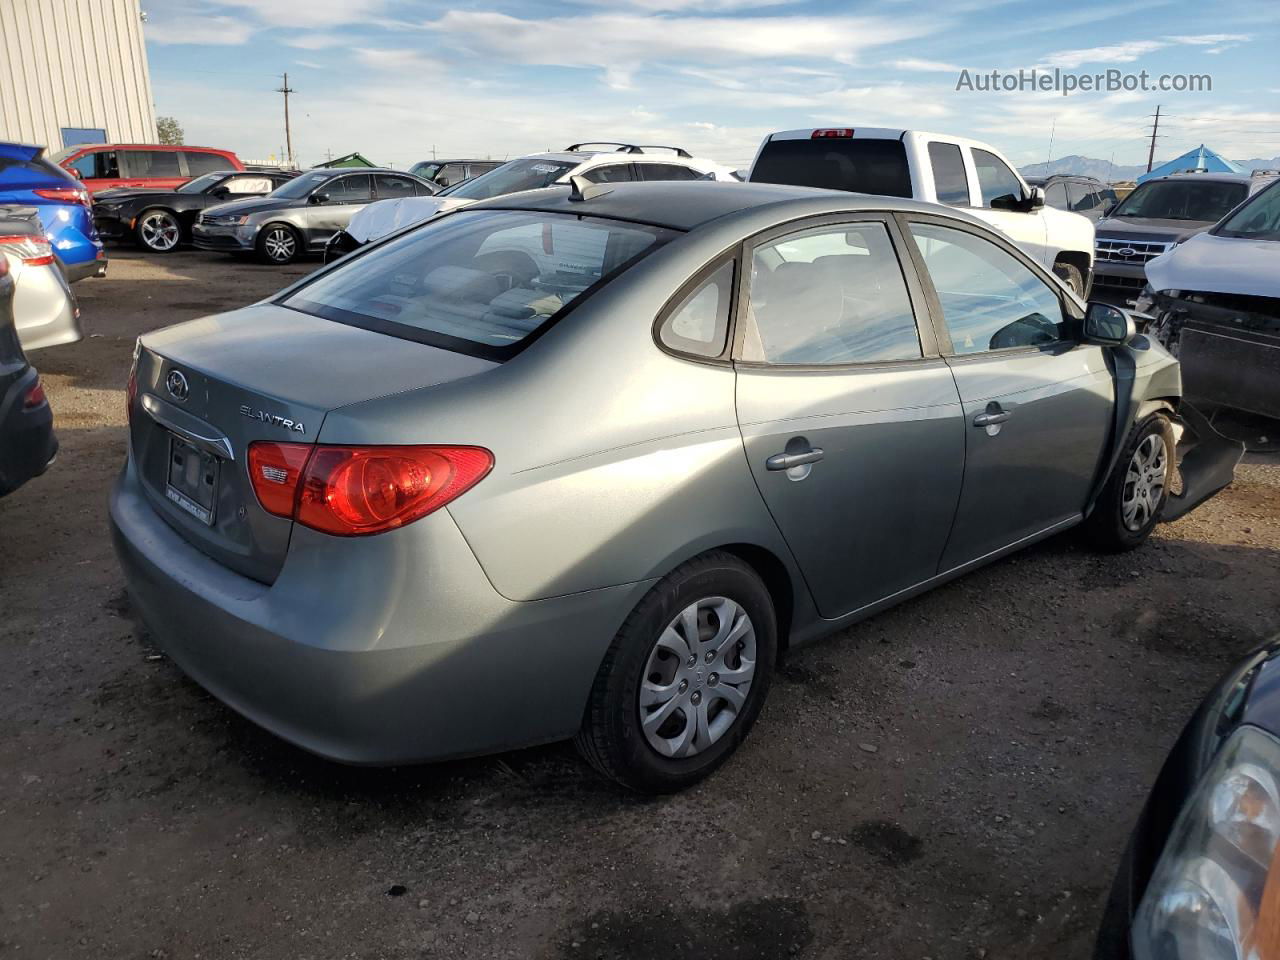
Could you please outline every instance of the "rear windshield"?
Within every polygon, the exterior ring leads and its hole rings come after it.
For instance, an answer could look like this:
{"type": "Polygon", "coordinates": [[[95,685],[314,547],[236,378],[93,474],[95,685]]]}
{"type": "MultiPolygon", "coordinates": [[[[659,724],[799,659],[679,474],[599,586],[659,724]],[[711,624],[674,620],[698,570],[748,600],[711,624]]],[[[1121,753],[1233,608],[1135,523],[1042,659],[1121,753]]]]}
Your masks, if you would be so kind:
{"type": "Polygon", "coordinates": [[[765,144],[750,174],[750,181],[827,188],[885,196],[912,197],[912,192],[907,158],[904,144],[898,139],[854,139],[821,138],[772,140],[765,144]]]}
{"type": "Polygon", "coordinates": [[[1280,241],[1280,180],[1256,194],[1247,203],[1214,230],[1218,236],[1273,241],[1280,241]]]}
{"type": "Polygon", "coordinates": [[[675,231],[627,222],[544,212],[463,210],[430,223],[379,246],[318,277],[282,301],[284,306],[336,321],[495,360],[504,359],[518,352],[523,342],[545,328],[594,285],[621,271],[675,236],[675,231]]]}
{"type": "Polygon", "coordinates": [[[1138,186],[1113,212],[1112,216],[1121,217],[1216,222],[1244,200],[1247,193],[1247,185],[1243,183],[1205,180],[1192,180],[1162,180],[1138,186]]]}
{"type": "Polygon", "coordinates": [[[50,179],[71,183],[75,183],[75,179],[63,169],[42,158],[23,160],[7,157],[0,157],[0,186],[17,186],[38,183],[46,183],[50,179]]]}
{"type": "Polygon", "coordinates": [[[436,194],[471,200],[482,200],[518,192],[551,186],[579,163],[531,158],[510,161],[479,176],[473,177],[452,188],[436,194]]]}

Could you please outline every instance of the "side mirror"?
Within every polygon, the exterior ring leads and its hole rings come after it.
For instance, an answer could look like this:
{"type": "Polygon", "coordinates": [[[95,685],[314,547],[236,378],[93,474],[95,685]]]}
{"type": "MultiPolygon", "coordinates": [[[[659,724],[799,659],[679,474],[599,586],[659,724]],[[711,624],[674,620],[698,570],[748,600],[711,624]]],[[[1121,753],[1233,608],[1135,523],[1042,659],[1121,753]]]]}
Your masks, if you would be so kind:
{"type": "Polygon", "coordinates": [[[1083,325],[1084,338],[1086,342],[1101,346],[1123,346],[1131,342],[1137,335],[1136,321],[1128,312],[1115,306],[1097,301],[1089,301],[1083,325]]]}
{"type": "Polygon", "coordinates": [[[224,199],[230,196],[230,190],[225,186],[217,186],[210,191],[211,195],[220,199],[224,199]]]}
{"type": "Polygon", "coordinates": [[[330,195],[325,192],[317,192],[310,195],[308,202],[314,205],[330,203],[330,195]]]}
{"type": "Polygon", "coordinates": [[[1033,186],[1029,188],[1030,194],[1024,198],[1022,206],[1026,212],[1034,212],[1043,208],[1046,203],[1046,195],[1044,189],[1038,186],[1033,186]]]}
{"type": "Polygon", "coordinates": [[[1104,207],[1102,211],[1102,217],[1104,218],[1109,217],[1118,205],[1118,202],[1112,202],[1104,207]]]}

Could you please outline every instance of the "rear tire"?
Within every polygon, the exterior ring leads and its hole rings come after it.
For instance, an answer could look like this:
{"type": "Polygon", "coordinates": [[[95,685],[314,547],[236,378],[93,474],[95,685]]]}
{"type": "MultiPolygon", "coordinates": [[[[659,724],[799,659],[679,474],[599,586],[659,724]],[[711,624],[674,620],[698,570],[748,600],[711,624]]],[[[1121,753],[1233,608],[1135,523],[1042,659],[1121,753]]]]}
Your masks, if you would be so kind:
{"type": "Polygon", "coordinates": [[[1053,265],[1053,272],[1068,285],[1075,294],[1083,299],[1087,296],[1086,285],[1082,271],[1075,264],[1059,261],[1053,265]]]}
{"type": "Polygon", "coordinates": [[[717,550],[687,562],[656,584],[627,618],[606,653],[595,679],[576,746],[600,773],[635,791],[666,794],[685,788],[711,774],[738,747],[754,723],[767,696],[777,652],[776,616],[770,594],[755,570],[734,555],[717,550]]]}
{"type": "Polygon", "coordinates": [[[255,245],[258,258],[263,263],[274,265],[285,265],[294,261],[300,255],[302,245],[300,236],[290,225],[281,223],[271,223],[261,229],[255,245]]]}
{"type": "Polygon", "coordinates": [[[1107,552],[1123,552],[1137,547],[1147,539],[1158,521],[1167,498],[1174,468],[1174,438],[1171,422],[1164,413],[1153,413],[1135,427],[1084,527],[1085,534],[1095,548],[1107,552]]]}
{"type": "Polygon", "coordinates": [[[181,226],[176,215],[167,210],[152,207],[138,216],[135,229],[135,239],[142,248],[153,253],[169,253],[176,249],[183,239],[181,226]]]}

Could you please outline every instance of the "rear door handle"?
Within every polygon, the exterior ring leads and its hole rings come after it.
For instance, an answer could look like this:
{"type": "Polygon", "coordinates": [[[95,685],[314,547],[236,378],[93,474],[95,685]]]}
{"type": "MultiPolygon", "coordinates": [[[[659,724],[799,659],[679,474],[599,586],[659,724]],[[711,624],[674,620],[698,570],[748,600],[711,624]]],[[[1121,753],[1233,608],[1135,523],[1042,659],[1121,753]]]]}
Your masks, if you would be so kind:
{"type": "Polygon", "coordinates": [[[1010,418],[1011,414],[1005,411],[1000,411],[996,412],[988,412],[976,415],[973,420],[974,427],[983,427],[1000,424],[1005,422],[1010,418]]]}
{"type": "Polygon", "coordinates": [[[823,459],[824,453],[822,448],[814,447],[806,451],[794,453],[780,453],[769,457],[766,461],[766,468],[771,471],[783,471],[796,467],[814,463],[823,459]]]}

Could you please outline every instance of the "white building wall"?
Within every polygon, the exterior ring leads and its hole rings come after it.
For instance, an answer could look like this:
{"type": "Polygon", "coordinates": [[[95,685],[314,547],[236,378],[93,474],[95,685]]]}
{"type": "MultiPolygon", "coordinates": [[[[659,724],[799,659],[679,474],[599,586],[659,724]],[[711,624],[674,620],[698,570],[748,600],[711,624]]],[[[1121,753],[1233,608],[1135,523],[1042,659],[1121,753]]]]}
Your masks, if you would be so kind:
{"type": "Polygon", "coordinates": [[[105,129],[107,143],[153,143],[158,138],[140,12],[140,0],[0,0],[0,140],[40,144],[55,152],[63,147],[62,128],[105,129]]]}

